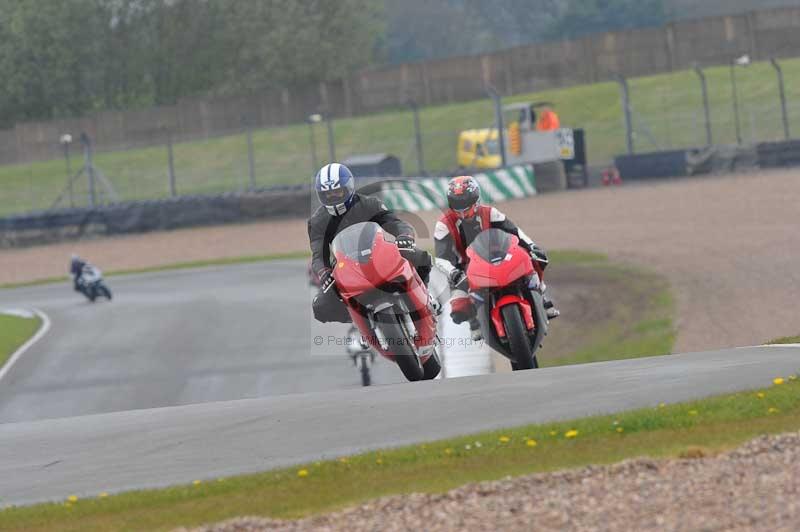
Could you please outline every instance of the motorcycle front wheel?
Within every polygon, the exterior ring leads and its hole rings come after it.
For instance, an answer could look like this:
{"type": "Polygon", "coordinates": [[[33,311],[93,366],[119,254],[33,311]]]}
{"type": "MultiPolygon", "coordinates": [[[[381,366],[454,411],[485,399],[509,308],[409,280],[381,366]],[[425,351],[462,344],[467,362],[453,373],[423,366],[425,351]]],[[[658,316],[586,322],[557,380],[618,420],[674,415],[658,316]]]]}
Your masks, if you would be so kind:
{"type": "Polygon", "coordinates": [[[109,300],[113,299],[112,298],[112,295],[109,289],[104,285],[100,285],[98,288],[99,293],[104,297],[109,300]]]}
{"type": "Polygon", "coordinates": [[[538,368],[538,361],[533,353],[529,336],[521,315],[519,307],[515,304],[504,306],[501,310],[502,315],[510,350],[513,357],[512,368],[514,371],[532,369],[538,368]]]}
{"type": "Polygon", "coordinates": [[[413,348],[413,341],[409,338],[404,329],[399,322],[397,316],[384,314],[379,326],[389,345],[389,350],[395,355],[394,359],[404,375],[410,381],[418,381],[424,379],[425,373],[418,357],[413,348]]]}

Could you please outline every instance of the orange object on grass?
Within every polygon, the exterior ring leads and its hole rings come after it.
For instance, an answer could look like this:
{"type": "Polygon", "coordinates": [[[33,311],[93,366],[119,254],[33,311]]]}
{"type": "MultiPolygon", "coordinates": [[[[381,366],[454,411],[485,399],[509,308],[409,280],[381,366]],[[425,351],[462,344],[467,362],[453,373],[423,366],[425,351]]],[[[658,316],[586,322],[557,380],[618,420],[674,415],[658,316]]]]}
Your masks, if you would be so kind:
{"type": "Polygon", "coordinates": [[[537,131],[550,131],[560,129],[560,120],[557,114],[551,108],[545,108],[539,112],[538,120],[536,125],[537,131]]]}

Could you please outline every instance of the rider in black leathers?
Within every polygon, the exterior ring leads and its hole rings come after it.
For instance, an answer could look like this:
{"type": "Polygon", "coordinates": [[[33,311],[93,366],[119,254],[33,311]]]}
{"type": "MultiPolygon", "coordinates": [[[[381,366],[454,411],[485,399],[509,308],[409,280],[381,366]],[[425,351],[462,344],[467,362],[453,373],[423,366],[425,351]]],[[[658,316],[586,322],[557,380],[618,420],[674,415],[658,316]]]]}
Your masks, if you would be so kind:
{"type": "MultiPolygon", "coordinates": [[[[380,199],[356,193],[352,174],[347,167],[338,163],[333,163],[323,167],[318,173],[315,180],[315,186],[321,205],[308,221],[308,231],[312,256],[311,270],[320,279],[320,291],[314,299],[312,306],[315,318],[322,322],[339,322],[346,323],[351,321],[348,312],[332,287],[334,282],[331,269],[330,244],[339,232],[358,223],[370,221],[377,223],[389,233],[395,236],[397,245],[403,255],[407,257],[411,254],[417,255],[415,245],[415,232],[413,227],[387,208],[380,199]]],[[[425,253],[427,264],[414,264],[423,281],[427,284],[431,268],[430,257],[425,253]]]]}

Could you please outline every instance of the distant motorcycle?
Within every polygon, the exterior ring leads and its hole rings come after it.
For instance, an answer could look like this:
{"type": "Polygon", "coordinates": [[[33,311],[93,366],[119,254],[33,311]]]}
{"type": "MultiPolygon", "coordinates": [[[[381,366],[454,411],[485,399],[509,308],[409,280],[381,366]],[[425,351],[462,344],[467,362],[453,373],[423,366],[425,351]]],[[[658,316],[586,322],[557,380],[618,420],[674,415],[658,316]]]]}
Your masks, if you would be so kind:
{"type": "Polygon", "coordinates": [[[96,267],[87,264],[83,268],[77,283],[78,289],[90,302],[94,302],[99,297],[104,297],[109,301],[113,298],[110,290],[103,281],[102,272],[96,267]]]}
{"type": "Polygon", "coordinates": [[[468,263],[466,274],[471,296],[476,302],[483,336],[488,345],[509,359],[513,370],[533,369],[538,367],[536,353],[547,333],[548,323],[542,295],[539,290],[541,280],[527,251],[519,245],[519,238],[496,228],[482,231],[467,249],[468,263]]]}
{"type": "MultiPolygon", "coordinates": [[[[410,262],[402,256],[395,243],[395,238],[373,222],[364,222],[346,228],[335,237],[331,245],[331,253],[335,260],[333,275],[338,293],[346,305],[355,326],[368,344],[384,357],[397,363],[406,378],[410,381],[434,379],[440,372],[436,318],[431,307],[427,288],[410,262]]],[[[418,249],[415,253],[427,253],[418,249]]]]}
{"type": "Polygon", "coordinates": [[[354,366],[360,370],[362,386],[371,386],[371,368],[375,360],[375,353],[363,338],[358,330],[355,326],[351,326],[347,335],[348,340],[347,351],[351,358],[354,366]]]}

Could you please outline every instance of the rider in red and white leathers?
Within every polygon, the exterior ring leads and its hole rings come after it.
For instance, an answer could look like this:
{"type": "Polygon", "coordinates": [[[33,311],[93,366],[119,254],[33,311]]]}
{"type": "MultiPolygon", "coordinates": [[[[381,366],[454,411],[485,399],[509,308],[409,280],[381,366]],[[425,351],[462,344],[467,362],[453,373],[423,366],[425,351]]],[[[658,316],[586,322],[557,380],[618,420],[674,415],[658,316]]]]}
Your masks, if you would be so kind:
{"type": "MultiPolygon", "coordinates": [[[[491,228],[496,228],[519,237],[519,244],[531,254],[534,268],[542,281],[544,271],[548,264],[546,252],[541,248],[504,214],[496,208],[480,204],[480,189],[476,180],[470,176],[458,176],[449,181],[447,194],[448,208],[436,223],[434,232],[435,250],[436,257],[448,261],[454,268],[449,274],[451,291],[451,316],[455,323],[469,321],[472,337],[476,340],[480,338],[480,326],[476,318],[477,314],[474,304],[468,294],[465,271],[468,263],[466,249],[481,231],[491,228]]],[[[553,319],[560,314],[549,298],[545,297],[545,306],[548,318],[553,319]]],[[[540,290],[544,293],[545,287],[543,281],[540,285],[540,290]]]]}

